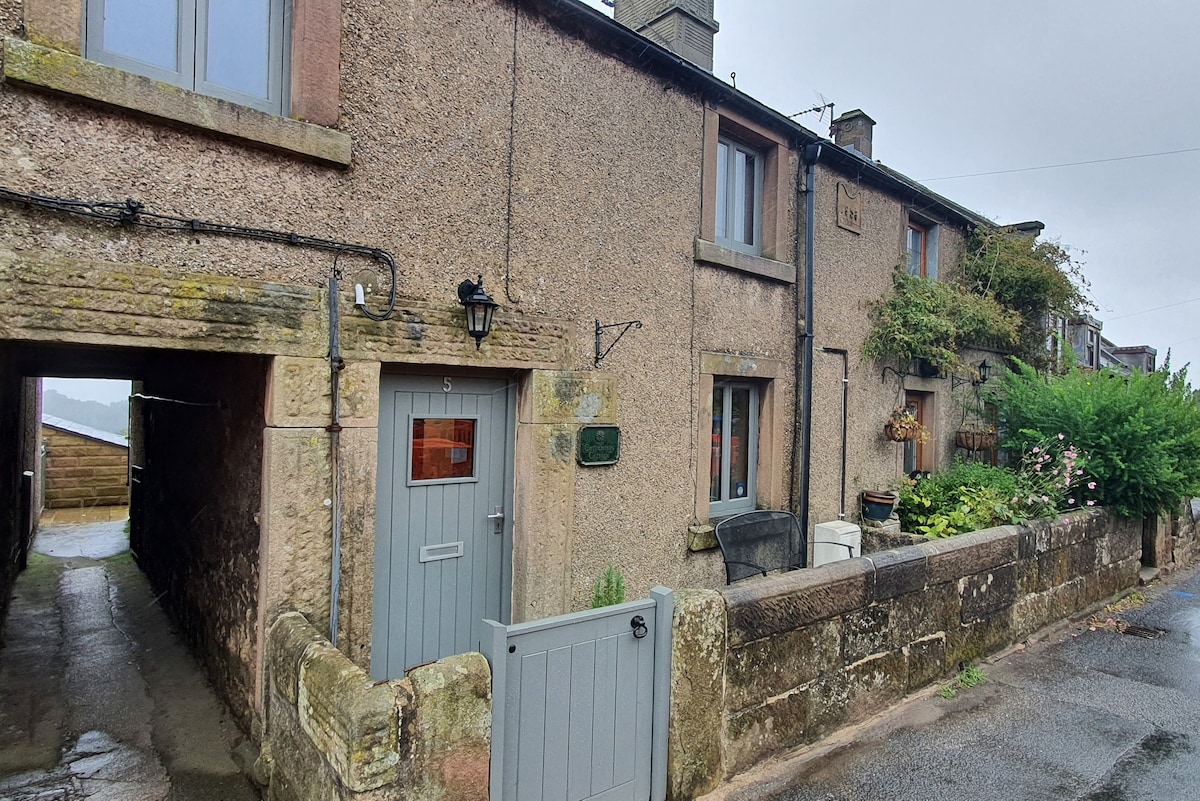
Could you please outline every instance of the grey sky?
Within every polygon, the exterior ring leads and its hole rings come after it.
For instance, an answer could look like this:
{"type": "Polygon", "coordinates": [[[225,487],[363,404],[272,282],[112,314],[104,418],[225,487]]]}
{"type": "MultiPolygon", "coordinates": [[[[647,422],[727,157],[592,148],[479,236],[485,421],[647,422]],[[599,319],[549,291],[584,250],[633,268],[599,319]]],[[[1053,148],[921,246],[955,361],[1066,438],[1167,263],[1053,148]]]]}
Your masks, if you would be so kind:
{"type": "MultiPolygon", "coordinates": [[[[1191,361],[1193,385],[1200,376],[1200,280],[1187,235],[1200,232],[1200,152],[953,180],[928,179],[1194,148],[1200,148],[1200,46],[1200,5],[1188,0],[1010,0],[1004,4],[937,0],[914,2],[864,0],[851,4],[780,0],[717,0],[715,16],[722,27],[715,40],[715,74],[725,80],[736,70],[737,87],[787,115],[829,100],[839,113],[860,107],[875,120],[874,157],[946,196],[1002,223],[1038,218],[1047,224],[1046,235],[1061,241],[1083,260],[1105,336],[1120,345],[1148,344],[1158,349],[1160,362],[1170,347],[1175,367],[1191,361]]],[[[798,118],[806,127],[827,136],[829,119],[809,114],[798,118]]],[[[585,2],[607,12],[599,0],[585,2]]]]}
{"type": "Polygon", "coordinates": [[[108,404],[119,401],[126,401],[131,391],[131,384],[127,380],[44,378],[43,383],[43,391],[52,389],[66,396],[80,400],[88,400],[108,404]]]}

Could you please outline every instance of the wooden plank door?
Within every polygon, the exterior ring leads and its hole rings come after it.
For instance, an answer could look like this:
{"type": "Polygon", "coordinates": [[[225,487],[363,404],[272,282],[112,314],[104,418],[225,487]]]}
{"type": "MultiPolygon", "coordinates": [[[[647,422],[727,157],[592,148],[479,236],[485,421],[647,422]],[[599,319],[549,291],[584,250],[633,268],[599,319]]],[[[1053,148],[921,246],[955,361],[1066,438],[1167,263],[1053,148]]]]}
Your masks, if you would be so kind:
{"type": "Polygon", "coordinates": [[[381,382],[372,658],[372,675],[376,680],[401,677],[408,668],[453,654],[478,650],[484,617],[509,621],[511,597],[511,500],[515,391],[508,381],[457,377],[383,375],[381,382]]]}

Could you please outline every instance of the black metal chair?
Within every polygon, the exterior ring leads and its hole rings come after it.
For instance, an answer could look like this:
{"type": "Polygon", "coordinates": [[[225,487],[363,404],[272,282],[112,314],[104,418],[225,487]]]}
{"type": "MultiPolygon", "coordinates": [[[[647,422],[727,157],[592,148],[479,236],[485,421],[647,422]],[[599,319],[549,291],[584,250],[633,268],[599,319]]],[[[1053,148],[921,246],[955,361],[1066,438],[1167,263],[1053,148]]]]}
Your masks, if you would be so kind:
{"type": "Polygon", "coordinates": [[[758,510],[735,515],[720,521],[715,527],[715,535],[722,552],[727,575],[727,584],[757,575],[764,575],[773,570],[807,568],[807,538],[794,515],[786,511],[758,510]]]}

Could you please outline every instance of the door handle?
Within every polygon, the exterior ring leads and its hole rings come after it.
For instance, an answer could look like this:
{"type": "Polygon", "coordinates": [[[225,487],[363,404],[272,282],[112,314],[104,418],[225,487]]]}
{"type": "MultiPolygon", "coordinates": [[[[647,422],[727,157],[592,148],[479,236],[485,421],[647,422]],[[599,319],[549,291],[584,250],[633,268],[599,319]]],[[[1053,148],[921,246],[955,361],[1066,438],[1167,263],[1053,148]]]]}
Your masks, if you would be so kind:
{"type": "Polygon", "coordinates": [[[487,519],[494,521],[495,533],[502,533],[505,516],[503,507],[497,505],[493,514],[487,515],[487,519]]]}

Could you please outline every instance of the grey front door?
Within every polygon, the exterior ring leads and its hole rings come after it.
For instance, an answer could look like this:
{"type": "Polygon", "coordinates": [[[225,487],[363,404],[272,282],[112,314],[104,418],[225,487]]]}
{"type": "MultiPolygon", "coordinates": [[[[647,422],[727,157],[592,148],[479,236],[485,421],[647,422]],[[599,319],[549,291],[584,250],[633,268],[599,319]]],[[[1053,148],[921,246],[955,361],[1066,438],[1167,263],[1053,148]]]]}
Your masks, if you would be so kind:
{"type": "Polygon", "coordinates": [[[511,497],[515,388],[509,381],[448,376],[396,376],[384,374],[381,379],[372,660],[373,679],[399,678],[410,667],[450,655],[479,649],[483,618],[509,621],[511,599],[511,497]]]}

